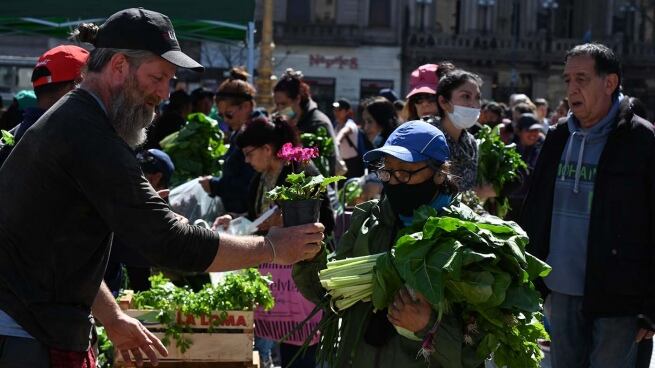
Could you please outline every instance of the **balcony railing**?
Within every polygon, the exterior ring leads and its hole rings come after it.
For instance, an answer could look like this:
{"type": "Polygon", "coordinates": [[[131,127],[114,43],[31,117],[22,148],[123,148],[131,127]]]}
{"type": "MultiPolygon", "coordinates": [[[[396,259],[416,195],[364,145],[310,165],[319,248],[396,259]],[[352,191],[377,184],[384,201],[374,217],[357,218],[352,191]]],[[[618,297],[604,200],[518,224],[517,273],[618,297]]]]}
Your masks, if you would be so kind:
{"type": "MultiPolygon", "coordinates": [[[[582,39],[570,39],[556,38],[550,39],[544,35],[523,38],[489,35],[450,35],[442,33],[421,31],[410,31],[406,41],[406,52],[411,56],[445,59],[488,60],[506,62],[534,62],[539,63],[562,62],[567,51],[577,45],[583,43],[582,39]]],[[[623,42],[620,36],[615,38],[593,41],[603,43],[614,50],[621,57],[624,62],[655,62],[655,48],[653,44],[633,43],[628,44],[623,42]]]]}
{"type": "Polygon", "coordinates": [[[276,22],[274,25],[274,39],[276,43],[283,44],[305,44],[329,46],[346,46],[373,45],[399,45],[400,41],[397,36],[397,32],[390,28],[387,33],[385,30],[363,28],[359,25],[323,24],[318,23],[298,24],[276,22]]]}

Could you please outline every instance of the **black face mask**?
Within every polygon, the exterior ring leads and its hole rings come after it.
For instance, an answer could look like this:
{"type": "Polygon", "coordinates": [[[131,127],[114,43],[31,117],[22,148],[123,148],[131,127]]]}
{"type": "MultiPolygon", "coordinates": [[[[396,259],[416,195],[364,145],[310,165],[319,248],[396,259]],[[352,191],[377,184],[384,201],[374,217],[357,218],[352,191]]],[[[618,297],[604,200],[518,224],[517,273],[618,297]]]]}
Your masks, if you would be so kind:
{"type": "Polygon", "coordinates": [[[401,183],[393,185],[388,183],[384,183],[384,189],[387,197],[394,212],[406,216],[413,216],[413,211],[422,205],[428,205],[435,196],[438,190],[438,186],[434,182],[433,178],[431,176],[429,179],[421,183],[415,184],[405,184],[401,183]]]}

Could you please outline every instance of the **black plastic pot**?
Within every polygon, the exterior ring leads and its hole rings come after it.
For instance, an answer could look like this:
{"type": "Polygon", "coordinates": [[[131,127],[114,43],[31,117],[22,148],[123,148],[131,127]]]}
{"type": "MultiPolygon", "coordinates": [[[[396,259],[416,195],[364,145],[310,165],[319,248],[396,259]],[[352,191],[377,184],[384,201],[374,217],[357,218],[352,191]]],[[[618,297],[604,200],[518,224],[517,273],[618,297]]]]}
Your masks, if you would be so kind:
{"type": "Polygon", "coordinates": [[[285,227],[314,223],[319,221],[321,200],[317,199],[310,199],[306,200],[286,201],[279,202],[283,218],[283,223],[285,227]]]}

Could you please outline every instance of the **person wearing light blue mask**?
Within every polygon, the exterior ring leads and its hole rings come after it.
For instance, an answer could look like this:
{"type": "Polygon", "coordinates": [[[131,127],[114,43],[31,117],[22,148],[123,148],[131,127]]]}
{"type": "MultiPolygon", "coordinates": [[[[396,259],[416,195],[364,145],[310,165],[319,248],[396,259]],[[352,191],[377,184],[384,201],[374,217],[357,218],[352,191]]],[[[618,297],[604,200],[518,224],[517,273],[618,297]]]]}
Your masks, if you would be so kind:
{"type": "Polygon", "coordinates": [[[319,110],[316,102],[312,100],[310,86],[303,79],[302,72],[288,68],[280,78],[274,88],[274,100],[277,114],[283,116],[291,125],[296,127],[300,134],[305,133],[317,134],[319,130],[324,129],[332,139],[334,147],[333,153],[328,156],[329,170],[330,176],[336,173],[343,174],[346,169],[345,164],[341,159],[337,145],[336,135],[331,121],[324,113],[319,110]]]}
{"type": "Polygon", "coordinates": [[[480,88],[482,84],[480,77],[470,72],[459,69],[451,70],[446,69],[439,76],[439,82],[437,88],[438,119],[428,120],[445,134],[451,153],[452,173],[457,179],[458,188],[463,191],[473,189],[476,184],[478,153],[477,145],[474,137],[467,130],[477,123],[480,113],[480,101],[481,97],[480,88]]]}
{"type": "MultiPolygon", "coordinates": [[[[378,168],[377,175],[384,184],[385,192],[383,200],[373,200],[359,205],[354,209],[349,228],[339,242],[333,259],[362,256],[390,251],[399,231],[411,222],[414,211],[425,204],[431,206],[439,211],[450,204],[457,190],[448,173],[448,162],[451,157],[445,134],[437,128],[419,119],[403,124],[391,133],[384,146],[370,151],[364,155],[364,160],[378,168]]],[[[409,297],[406,290],[402,289],[389,309],[374,314],[372,303],[361,303],[344,311],[341,317],[344,328],[340,340],[339,348],[335,353],[335,367],[416,368],[454,366],[480,366],[483,362],[474,349],[462,342],[464,327],[450,315],[444,315],[432,340],[432,345],[436,353],[430,355],[427,362],[422,359],[416,359],[416,353],[422,346],[421,340],[427,335],[437,319],[436,314],[418,291],[412,303],[407,303],[409,297]],[[415,336],[399,335],[394,325],[410,331],[415,336]]],[[[293,273],[296,286],[307,299],[319,304],[325,297],[326,293],[318,278],[318,271],[325,268],[328,254],[324,251],[314,259],[294,265],[293,273]]]]}

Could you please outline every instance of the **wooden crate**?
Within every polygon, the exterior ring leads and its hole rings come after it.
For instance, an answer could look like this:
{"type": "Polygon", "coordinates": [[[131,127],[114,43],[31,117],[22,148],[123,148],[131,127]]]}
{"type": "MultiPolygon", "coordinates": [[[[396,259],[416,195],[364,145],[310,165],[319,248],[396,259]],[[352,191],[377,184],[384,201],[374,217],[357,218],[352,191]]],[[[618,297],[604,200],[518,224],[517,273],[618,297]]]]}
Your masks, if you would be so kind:
{"type": "MultiPolygon", "coordinates": [[[[207,362],[172,360],[160,361],[157,367],[160,368],[260,368],[260,364],[258,352],[254,351],[253,353],[252,362],[207,362]]],[[[128,367],[122,361],[113,365],[116,367],[128,367]]],[[[154,368],[154,366],[146,361],[143,366],[145,368],[154,368]]]]}
{"type": "MultiPolygon", "coordinates": [[[[214,320],[220,319],[218,312],[208,316],[200,316],[186,315],[178,311],[175,317],[178,324],[190,327],[193,332],[182,335],[192,341],[191,345],[183,354],[177,347],[173,338],[167,347],[169,356],[160,358],[161,363],[185,362],[196,363],[234,363],[238,366],[249,367],[253,366],[254,315],[253,311],[229,311],[222,323],[213,327],[211,334],[208,330],[214,320]]],[[[137,319],[161,340],[164,336],[165,326],[161,325],[157,318],[159,310],[145,310],[127,309],[125,313],[137,319]]],[[[117,366],[124,366],[124,362],[117,351],[115,355],[117,366]]]]}

